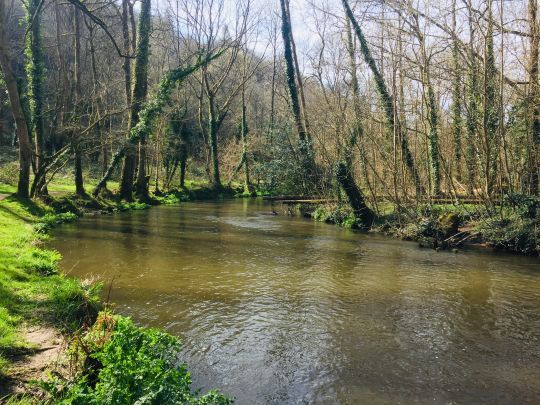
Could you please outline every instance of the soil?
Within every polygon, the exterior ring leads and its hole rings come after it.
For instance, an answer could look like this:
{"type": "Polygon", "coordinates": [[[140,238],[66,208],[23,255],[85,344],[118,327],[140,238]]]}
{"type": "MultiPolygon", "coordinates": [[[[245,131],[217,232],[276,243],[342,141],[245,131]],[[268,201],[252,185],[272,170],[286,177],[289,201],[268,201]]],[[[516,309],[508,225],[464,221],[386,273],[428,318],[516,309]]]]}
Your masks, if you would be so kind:
{"type": "Polygon", "coordinates": [[[45,378],[49,372],[61,374],[65,374],[66,367],[64,360],[65,342],[61,335],[53,328],[39,326],[41,327],[30,327],[23,335],[23,336],[29,347],[25,352],[14,357],[12,366],[7,380],[0,382],[0,403],[2,402],[2,398],[8,395],[28,393],[34,391],[27,383],[45,378]]]}

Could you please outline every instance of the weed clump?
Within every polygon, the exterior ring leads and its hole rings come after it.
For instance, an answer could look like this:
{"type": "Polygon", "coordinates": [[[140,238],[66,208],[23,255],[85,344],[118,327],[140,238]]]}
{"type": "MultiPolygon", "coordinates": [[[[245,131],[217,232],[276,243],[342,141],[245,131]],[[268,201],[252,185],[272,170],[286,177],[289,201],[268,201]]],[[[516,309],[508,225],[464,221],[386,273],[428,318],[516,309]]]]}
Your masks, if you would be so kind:
{"type": "Polygon", "coordinates": [[[504,199],[503,211],[506,215],[502,217],[489,218],[478,225],[478,229],[482,234],[487,243],[491,246],[497,249],[512,251],[530,255],[540,255],[540,232],[539,225],[540,201],[536,198],[529,196],[517,194],[510,194],[504,199]]]}
{"type": "Polygon", "coordinates": [[[81,375],[72,381],[61,380],[57,378],[40,385],[50,394],[54,403],[65,404],[115,404],[150,403],[229,404],[233,401],[215,390],[199,397],[191,391],[191,377],[185,365],[179,361],[180,343],[178,339],[166,333],[156,329],[139,328],[128,318],[102,311],[93,327],[79,343],[78,350],[83,352],[87,357],[82,363],[81,375]]]}

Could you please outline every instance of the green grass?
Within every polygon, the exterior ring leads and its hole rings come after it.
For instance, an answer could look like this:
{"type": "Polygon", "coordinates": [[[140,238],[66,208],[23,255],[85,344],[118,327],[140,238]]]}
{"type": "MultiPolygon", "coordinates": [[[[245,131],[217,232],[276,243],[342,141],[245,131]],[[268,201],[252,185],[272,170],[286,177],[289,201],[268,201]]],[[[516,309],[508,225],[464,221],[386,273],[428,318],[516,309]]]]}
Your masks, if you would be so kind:
{"type": "MultiPolygon", "coordinates": [[[[72,178],[70,177],[55,177],[48,185],[48,190],[51,194],[56,195],[61,195],[66,194],[75,193],[76,189],[72,178]]],[[[0,182],[0,194],[14,194],[17,190],[16,183],[9,184],[0,182]]],[[[85,187],[87,192],[91,192],[99,180],[93,179],[87,179],[85,182],[85,187]]],[[[115,181],[110,181],[107,183],[109,190],[114,190],[119,187],[119,183],[115,181]]]]}
{"type": "Polygon", "coordinates": [[[27,326],[40,323],[50,324],[65,330],[72,330],[79,327],[86,314],[87,308],[98,305],[98,292],[95,286],[84,286],[78,281],[66,278],[58,273],[57,263],[60,258],[59,252],[43,249],[40,244],[48,237],[42,231],[52,224],[73,217],[69,215],[55,215],[50,208],[29,200],[23,200],[10,196],[0,202],[0,375],[9,373],[10,361],[12,356],[28,349],[28,344],[24,341],[23,332],[27,326]]]}

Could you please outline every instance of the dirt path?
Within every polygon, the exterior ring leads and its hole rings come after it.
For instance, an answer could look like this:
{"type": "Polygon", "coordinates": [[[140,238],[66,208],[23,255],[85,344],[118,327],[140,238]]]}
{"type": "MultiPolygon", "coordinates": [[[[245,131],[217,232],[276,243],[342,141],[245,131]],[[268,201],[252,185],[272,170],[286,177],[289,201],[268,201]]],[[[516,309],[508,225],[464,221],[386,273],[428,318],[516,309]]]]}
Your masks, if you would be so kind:
{"type": "Polygon", "coordinates": [[[45,371],[55,371],[59,372],[64,368],[63,359],[63,355],[65,347],[63,339],[56,330],[48,327],[30,327],[23,336],[31,348],[28,352],[15,358],[6,384],[0,383],[0,404],[2,401],[2,397],[9,394],[27,393],[32,390],[26,386],[29,382],[41,379],[46,377],[45,371]]]}

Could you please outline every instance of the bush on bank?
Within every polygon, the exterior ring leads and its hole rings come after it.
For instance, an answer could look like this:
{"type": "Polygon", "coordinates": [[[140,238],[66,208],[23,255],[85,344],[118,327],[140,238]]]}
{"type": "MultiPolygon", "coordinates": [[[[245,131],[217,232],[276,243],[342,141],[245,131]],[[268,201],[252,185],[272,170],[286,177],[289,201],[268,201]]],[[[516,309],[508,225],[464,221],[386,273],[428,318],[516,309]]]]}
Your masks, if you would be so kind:
{"type": "Polygon", "coordinates": [[[232,404],[230,399],[214,390],[200,397],[191,391],[191,378],[185,364],[180,363],[179,356],[181,346],[178,339],[157,329],[139,328],[128,318],[102,311],[91,330],[72,349],[87,355],[81,375],[72,381],[53,380],[42,385],[51,395],[51,402],[62,404],[130,404],[138,403],[171,404],[232,404]]]}
{"type": "MultiPolygon", "coordinates": [[[[403,210],[392,209],[378,217],[372,229],[396,236],[406,240],[418,241],[422,247],[437,248],[449,248],[462,245],[466,241],[482,242],[495,249],[530,255],[540,255],[540,226],[539,222],[540,202],[537,198],[516,194],[509,194],[500,206],[488,207],[481,205],[423,205],[403,210]]],[[[298,204],[295,209],[300,215],[312,218],[317,221],[329,223],[348,228],[358,228],[359,221],[348,206],[339,204],[313,205],[298,204]]]]}

